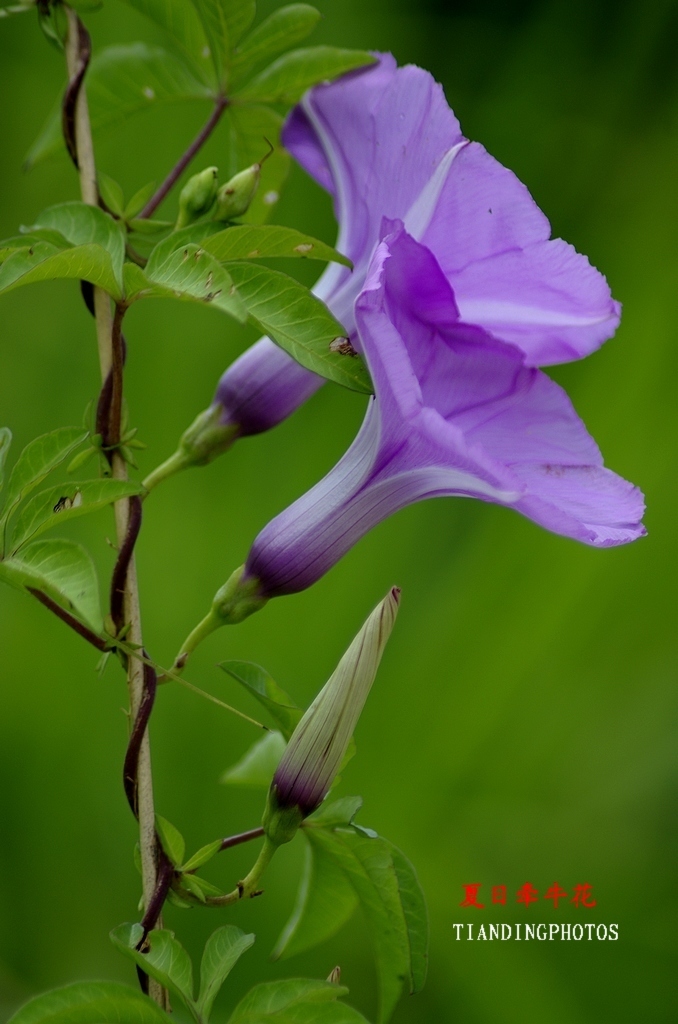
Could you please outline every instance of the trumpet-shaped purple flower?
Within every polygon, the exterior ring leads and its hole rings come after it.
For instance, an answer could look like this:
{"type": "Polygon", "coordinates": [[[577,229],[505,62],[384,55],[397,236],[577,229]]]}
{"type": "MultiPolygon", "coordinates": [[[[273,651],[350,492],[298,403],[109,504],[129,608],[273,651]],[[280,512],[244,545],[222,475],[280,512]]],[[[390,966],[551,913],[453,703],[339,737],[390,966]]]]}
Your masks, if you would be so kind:
{"type": "Polygon", "coordinates": [[[548,529],[598,547],[625,543],[643,535],[641,492],[603,466],[602,456],[562,389],[539,370],[528,365],[524,350],[497,338],[481,326],[465,321],[450,282],[432,252],[406,232],[401,221],[384,221],[383,239],[377,248],[355,307],[358,344],[369,366],[376,392],[354,444],[325,478],[266,526],[253,543],[243,576],[250,586],[256,578],[260,595],[268,597],[302,590],[317,580],[373,526],[406,505],[425,498],[447,495],[469,496],[511,506],[548,529]]]}
{"type": "MultiPolygon", "coordinates": [[[[355,263],[353,272],[336,264],[328,267],[313,291],[325,301],[356,343],[355,300],[362,291],[384,217],[402,220],[410,235],[431,249],[453,290],[459,317],[522,349],[527,366],[543,366],[587,356],[615,332],[620,312],[603,277],[565,241],[549,239],[550,225],[515,175],[492,158],[480,144],[466,141],[439,85],[424,70],[411,66],[397,68],[393,57],[384,54],[376,65],[310,91],[289,117],[283,135],[285,145],[313,178],[333,196],[340,230],[337,247],[355,263]]],[[[325,382],[296,364],[270,340],[262,339],[225,371],[214,399],[223,408],[222,423],[235,426],[240,434],[254,434],[278,424],[325,382]]]]}

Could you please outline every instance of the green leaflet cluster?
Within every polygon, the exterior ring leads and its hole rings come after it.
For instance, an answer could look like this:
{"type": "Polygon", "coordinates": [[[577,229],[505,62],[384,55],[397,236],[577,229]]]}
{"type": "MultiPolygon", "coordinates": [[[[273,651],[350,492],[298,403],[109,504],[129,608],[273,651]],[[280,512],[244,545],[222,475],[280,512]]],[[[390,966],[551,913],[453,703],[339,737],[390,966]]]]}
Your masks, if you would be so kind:
{"type": "Polygon", "coordinates": [[[135,220],[116,219],[102,210],[75,200],[48,208],[39,215],[35,224],[16,236],[0,242],[0,294],[34,282],[58,279],[83,280],[106,291],[123,309],[144,298],[166,298],[210,305],[241,323],[252,322],[305,367],[350,389],[370,395],[372,388],[367,370],[360,357],[336,351],[333,341],[344,336],[344,329],[323,303],[290,276],[259,264],[259,260],[284,258],[333,261],[350,266],[349,261],[329,245],[289,227],[259,225],[224,225],[207,220],[176,231],[163,225],[163,237],[151,247],[147,257],[130,260],[125,231],[135,220]]]}
{"type": "MultiPolygon", "coordinates": [[[[97,982],[73,984],[30,1000],[7,1024],[90,1024],[95,1021],[99,1024],[169,1024],[172,1018],[140,992],[121,984],[97,982]]],[[[366,1019],[357,1011],[339,1000],[348,993],[346,988],[334,983],[305,979],[289,979],[284,981],[261,984],[252,989],[236,1007],[228,1020],[228,1024],[366,1024],[366,1019]]],[[[203,994],[210,998],[210,981],[205,990],[205,967],[217,990],[224,979],[218,977],[218,969],[204,962],[214,935],[207,945],[203,956],[201,994],[197,1003],[189,1003],[182,997],[194,1020],[205,1021],[208,1017],[196,1016],[203,994]]],[[[171,962],[176,970],[183,959],[171,962]]],[[[145,967],[157,977],[153,969],[146,963],[145,967]]],[[[165,947],[171,959],[173,950],[165,947]]],[[[154,936],[172,933],[154,932],[154,936]]]]}
{"type": "MultiPolygon", "coordinates": [[[[137,43],[107,48],[95,56],[88,72],[87,83],[91,123],[94,130],[123,121],[133,113],[188,100],[209,103],[228,98],[224,134],[229,143],[228,166],[222,168],[227,177],[263,158],[267,138],[276,148],[263,169],[261,186],[246,218],[253,223],[261,223],[270,215],[288,171],[289,158],[278,142],[282,120],[276,106],[294,104],[309,87],[374,61],[369,53],[322,46],[291,49],[307,37],[319,21],[320,13],[309,4],[297,3],[282,7],[252,30],[256,9],[255,0],[126,0],[163,30],[168,48],[137,43]]],[[[25,159],[28,168],[63,148],[58,103],[25,159]]]]}
{"type": "MultiPolygon", "coordinates": [[[[84,428],[68,427],[59,429],[34,440],[21,452],[9,477],[0,518],[0,580],[18,589],[40,591],[99,635],[103,626],[96,570],[90,556],[81,545],[66,539],[36,539],[43,534],[67,521],[93,512],[120,499],[141,493],[141,484],[107,479],[96,479],[77,482],[71,480],[34,493],[49,474],[58,468],[83,445],[89,434],[84,428]]],[[[5,427],[0,432],[0,488],[3,482],[3,470],[11,439],[11,433],[5,427]]]]}

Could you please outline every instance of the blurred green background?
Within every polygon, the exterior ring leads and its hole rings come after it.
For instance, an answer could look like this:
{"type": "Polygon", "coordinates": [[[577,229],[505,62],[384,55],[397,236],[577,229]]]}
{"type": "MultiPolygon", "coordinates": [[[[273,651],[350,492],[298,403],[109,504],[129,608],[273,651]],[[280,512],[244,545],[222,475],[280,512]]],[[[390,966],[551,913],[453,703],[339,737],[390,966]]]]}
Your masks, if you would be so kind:
{"type": "MultiPolygon", "coordinates": [[[[261,662],[301,703],[309,701],[370,609],[393,582],[403,586],[402,612],[357,734],[359,754],[346,771],[341,791],[366,797],[360,820],[395,841],[415,863],[430,903],[432,931],[430,977],[423,994],[400,1003],[395,1024],[665,1022],[676,1020],[676,573],[678,302],[678,4],[666,0],[316,0],[325,17],[313,41],[392,50],[399,61],[424,64],[441,81],[466,133],[518,173],[562,235],[606,273],[625,311],[617,337],[585,362],[555,369],[612,467],[647,493],[649,538],[626,548],[598,552],[548,534],[508,510],[475,502],[439,500],[409,508],[373,532],[310,592],[272,602],[261,615],[212,637],[197,654],[188,677],[219,696],[254,710],[214,663],[232,656],[261,662]],[[616,921],[618,942],[456,942],[454,921],[616,921]],[[566,889],[590,881],[596,909],[516,907],[512,893],[528,880],[542,892],[557,879],[566,889]],[[485,911],[460,909],[466,882],[482,882],[485,911]],[[508,885],[509,906],[491,907],[490,885],[508,885]]],[[[83,977],[135,980],[107,938],[110,928],[135,917],[139,885],[131,856],[136,834],[119,784],[126,734],[124,682],[115,664],[98,680],[91,651],[27,596],[0,590],[0,1018],[34,992],[83,977]]],[[[149,501],[138,553],[147,645],[166,662],[262,526],[331,466],[354,436],[365,404],[360,397],[329,385],[276,432],[243,442],[215,464],[171,481],[149,501]]],[[[74,285],[61,282],[20,290],[1,299],[0,421],[13,429],[17,449],[43,430],[78,422],[98,388],[93,326],[74,285]]],[[[208,309],[161,302],[135,306],[128,319],[128,405],[148,449],[139,459],[145,472],[167,455],[191,418],[209,403],[219,373],[255,336],[208,309]]],[[[190,848],[259,823],[263,794],[220,787],[218,777],[256,738],[246,724],[170,685],[162,691],[151,726],[158,809],[183,829],[190,848]]],[[[64,156],[22,175],[21,161],[63,84],[62,62],[27,15],[0,23],[0,238],[12,234],[48,204],[77,196],[77,179],[64,156]]],[[[374,973],[360,917],[315,952],[273,965],[267,957],[293,903],[302,850],[298,840],[274,861],[263,899],[229,913],[168,910],[167,920],[196,956],[209,931],[229,919],[258,933],[257,946],[240,962],[218,1004],[221,1018],[254,981],[288,975],[324,976],[339,962],[354,1003],[369,1016],[375,1005],[374,973]]],[[[195,103],[139,118],[98,138],[98,165],[130,192],[166,172],[208,113],[195,103]]],[[[328,199],[296,169],[275,217],[332,241],[335,231],[328,199]]],[[[96,46],[157,36],[153,27],[116,0],[105,0],[104,10],[87,18],[96,46]]],[[[113,527],[106,511],[74,528],[108,572],[113,557],[102,538],[113,527]]],[[[227,887],[249,866],[252,850],[229,852],[205,873],[227,887]]],[[[218,132],[196,168],[226,159],[218,132]]]]}

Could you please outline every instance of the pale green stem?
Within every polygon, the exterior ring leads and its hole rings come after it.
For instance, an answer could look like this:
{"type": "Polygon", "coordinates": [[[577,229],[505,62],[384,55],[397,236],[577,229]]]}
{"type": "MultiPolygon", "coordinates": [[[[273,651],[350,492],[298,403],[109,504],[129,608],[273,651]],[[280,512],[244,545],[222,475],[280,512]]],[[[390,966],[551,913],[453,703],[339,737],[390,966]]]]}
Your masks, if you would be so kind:
{"type": "Polygon", "coordinates": [[[176,658],[174,664],[175,670],[180,670],[184,667],[189,656],[198,646],[201,642],[218,629],[224,625],[224,620],[212,610],[208,614],[192,631],[182,645],[176,658]]]}
{"type": "Polygon", "coordinates": [[[148,492],[158,485],[171,477],[186,468],[189,464],[184,453],[177,451],[156,468],[147,476],[143,482],[144,489],[148,492]]]}
{"type": "Polygon", "coordinates": [[[258,858],[253,867],[245,878],[239,884],[237,888],[230,893],[221,896],[208,898],[207,903],[211,906],[222,906],[232,904],[251,897],[257,894],[260,880],[278,847],[266,837],[258,858]]]}

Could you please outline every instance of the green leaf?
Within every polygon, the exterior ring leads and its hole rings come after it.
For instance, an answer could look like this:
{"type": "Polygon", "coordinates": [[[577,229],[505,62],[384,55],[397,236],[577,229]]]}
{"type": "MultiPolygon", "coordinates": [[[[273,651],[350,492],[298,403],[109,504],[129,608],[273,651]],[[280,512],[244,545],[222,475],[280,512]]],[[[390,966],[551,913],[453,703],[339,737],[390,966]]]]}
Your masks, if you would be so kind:
{"type": "Polygon", "coordinates": [[[269,218],[279,198],[281,190],[289,172],[291,157],[280,143],[282,119],[277,113],[264,106],[250,106],[244,107],[233,105],[226,110],[223,121],[230,140],[230,161],[224,179],[255,163],[260,163],[269,150],[268,141],[274,146],[274,150],[262,165],[259,187],[243,221],[255,224],[263,223],[269,218]]]}
{"type": "Polygon", "coordinates": [[[220,989],[236,962],[245,951],[251,947],[255,940],[255,934],[246,934],[233,925],[226,925],[216,930],[209,938],[205,946],[200,969],[200,992],[197,1003],[198,1013],[206,1019],[210,1016],[215,999],[220,989]]]}
{"type": "Polygon", "coordinates": [[[20,454],[9,479],[5,510],[1,521],[6,521],[15,506],[46,478],[49,473],[65,461],[71,454],[87,437],[87,431],[77,427],[64,427],[38,437],[28,444],[20,454]]]}
{"type": "Polygon", "coordinates": [[[213,235],[203,240],[204,248],[221,261],[245,259],[285,257],[292,258],[305,258],[336,262],[352,268],[351,261],[332,247],[295,229],[281,226],[269,226],[237,225],[213,235]]]}
{"type": "Polygon", "coordinates": [[[7,18],[17,14],[24,13],[34,9],[34,3],[19,3],[19,4],[0,7],[0,19],[7,18]]]}
{"type": "Polygon", "coordinates": [[[126,220],[130,220],[136,217],[140,212],[154,193],[156,188],[156,182],[154,181],[148,183],[136,192],[129,201],[124,210],[124,216],[126,220]]]}
{"type": "Polygon", "coordinates": [[[280,732],[272,731],[254,743],[242,758],[222,775],[219,781],[223,784],[261,787],[267,789],[270,785],[286,746],[285,740],[280,732]]]}
{"type": "Polygon", "coordinates": [[[151,259],[144,271],[133,264],[125,264],[125,288],[128,302],[143,297],[172,298],[209,304],[232,316],[241,323],[247,320],[247,310],[238,293],[229,272],[212,256],[196,244],[190,243],[173,252],[163,260],[151,259]]]}
{"type": "Polygon", "coordinates": [[[207,42],[216,80],[222,88],[225,84],[230,49],[229,30],[224,7],[221,0],[190,0],[199,16],[207,42]]]}
{"type": "Polygon", "coordinates": [[[89,554],[79,545],[64,539],[51,539],[39,541],[24,548],[18,557],[0,561],[0,580],[19,589],[33,588],[44,592],[69,612],[73,613],[99,634],[102,628],[102,620],[96,571],[89,554]]]}
{"type": "Polygon", "coordinates": [[[98,186],[101,197],[111,211],[119,217],[123,216],[125,208],[125,203],[124,194],[122,188],[117,181],[100,171],[97,176],[98,186]]]}
{"type": "Polygon", "coordinates": [[[188,954],[170,930],[153,930],[148,935],[142,953],[136,949],[143,936],[143,927],[139,924],[123,924],[111,931],[110,936],[112,942],[120,952],[131,959],[149,975],[174,993],[190,1008],[193,1004],[193,968],[188,954]]]}
{"type": "Polygon", "coordinates": [[[304,367],[341,385],[364,394],[371,394],[373,390],[366,366],[359,356],[347,355],[331,350],[331,346],[344,339],[346,332],[323,303],[297,282],[282,273],[245,262],[228,264],[228,269],[252,320],[275,342],[304,367]]]}
{"type": "Polygon", "coordinates": [[[170,889],[167,896],[168,902],[180,909],[191,909],[194,904],[193,903],[181,898],[174,890],[170,889]]]}
{"type": "Polygon", "coordinates": [[[173,824],[163,817],[156,814],[155,819],[156,827],[164,852],[166,853],[173,865],[178,866],[182,864],[185,854],[185,841],[183,837],[173,824]]]}
{"type": "Polygon", "coordinates": [[[16,251],[0,267],[0,293],[28,284],[44,280],[65,279],[85,280],[105,290],[116,299],[121,298],[121,291],[110,253],[97,244],[84,245],[62,250],[50,243],[40,241],[29,248],[16,251]]]}
{"type": "Polygon", "coordinates": [[[186,887],[195,895],[196,895],[201,903],[205,903],[205,896],[224,896],[223,891],[198,875],[188,874],[182,877],[181,884],[186,887]]]}
{"type": "Polygon", "coordinates": [[[125,0],[128,4],[145,15],[163,29],[167,34],[168,40],[182,56],[187,57],[201,76],[211,77],[211,63],[205,34],[201,21],[193,4],[184,0],[125,0]]]}
{"type": "Polygon", "coordinates": [[[184,891],[187,891],[196,898],[199,903],[204,904],[206,903],[206,896],[200,884],[200,880],[196,877],[192,875],[185,875],[182,879],[182,887],[184,891]]]}
{"type": "Polygon", "coordinates": [[[346,796],[335,801],[325,802],[311,815],[304,822],[304,828],[318,827],[323,828],[332,828],[343,825],[351,825],[355,816],[362,807],[363,803],[362,797],[356,796],[346,796]]]}
{"type": "Polygon", "coordinates": [[[232,60],[231,73],[232,82],[242,79],[257,65],[278,55],[304,39],[315,27],[321,16],[317,9],[305,3],[296,3],[277,9],[247,37],[236,51],[232,60]]]}
{"type": "Polygon", "coordinates": [[[420,988],[426,973],[427,949],[427,928],[424,898],[413,870],[402,854],[383,838],[367,835],[354,827],[308,829],[305,834],[314,849],[321,850],[343,871],[358,897],[371,933],[375,949],[380,996],[378,1022],[382,1024],[390,1017],[401,994],[404,982],[408,982],[411,993],[420,988]]]}
{"type": "Polygon", "coordinates": [[[321,847],[309,843],[307,847],[304,868],[295,906],[291,916],[278,940],[272,954],[274,959],[286,958],[314,947],[332,936],[350,919],[358,904],[358,898],[344,871],[337,865],[336,860],[321,847]]]}
{"type": "Polygon", "coordinates": [[[375,63],[375,57],[365,51],[346,50],[328,46],[318,46],[291,51],[275,61],[234,94],[233,101],[240,103],[296,103],[309,88],[319,83],[333,79],[351,70],[375,63]]]}
{"type": "Polygon", "coordinates": [[[161,269],[164,263],[175,253],[188,244],[201,244],[204,238],[210,234],[221,234],[221,226],[211,222],[202,222],[177,230],[172,231],[167,237],[158,242],[150,252],[145,271],[152,276],[161,269]]]}
{"type": "Polygon", "coordinates": [[[38,242],[45,241],[50,243],[58,249],[71,248],[71,244],[60,232],[46,229],[36,230],[22,227],[20,235],[4,240],[0,244],[0,262],[4,262],[10,255],[18,250],[31,248],[38,242]]]}
{"type": "Polygon", "coordinates": [[[125,234],[122,225],[99,208],[77,201],[72,201],[50,207],[41,213],[31,231],[45,229],[57,232],[75,247],[94,243],[100,246],[110,254],[118,285],[122,285],[122,268],[125,252],[125,234]]]}
{"type": "Polygon", "coordinates": [[[424,987],[428,966],[428,935],[429,931],[427,907],[421,887],[412,864],[397,847],[389,843],[391,855],[398,882],[399,894],[409,938],[410,949],[411,991],[418,992],[424,987]]]}
{"type": "Polygon", "coordinates": [[[97,479],[79,483],[71,483],[61,484],[37,493],[22,509],[15,524],[9,549],[14,553],[29,540],[34,538],[66,521],[95,511],[119,500],[143,492],[143,487],[138,483],[108,479],[97,479]]]}
{"type": "Polygon", "coordinates": [[[287,741],[303,715],[303,710],[298,707],[292,699],[273,679],[262,667],[249,662],[232,660],[220,663],[219,667],[247,689],[252,695],[269,713],[280,729],[284,737],[287,741]]]}
{"type": "MultiPolygon", "coordinates": [[[[212,100],[212,92],[183,61],[159,47],[135,43],[107,48],[93,58],[87,74],[88,103],[92,128],[96,131],[107,126],[123,121],[136,112],[187,100],[212,100]]],[[[62,150],[63,142],[61,131],[61,107],[60,102],[52,112],[26,157],[25,165],[28,169],[47,157],[62,150]]],[[[184,0],[176,0],[176,9],[192,12],[191,5],[184,0]]]]}
{"type": "Polygon", "coordinates": [[[251,25],[256,13],[256,0],[220,0],[226,18],[231,46],[234,47],[251,25]]]}
{"type": "Polygon", "coordinates": [[[4,467],[11,443],[12,437],[11,431],[7,428],[0,428],[0,490],[2,489],[4,482],[4,467]]]}
{"type": "Polygon", "coordinates": [[[279,1015],[297,1008],[303,1004],[309,1004],[320,1014],[322,1004],[334,1002],[338,997],[346,995],[348,990],[344,987],[324,981],[301,979],[285,979],[285,980],[260,984],[254,987],[238,1004],[229,1020],[228,1024],[258,1024],[265,1021],[274,1021],[286,1019],[279,1015]]]}
{"type": "Polygon", "coordinates": [[[129,222],[129,226],[132,232],[144,235],[152,235],[167,231],[173,228],[175,222],[158,220],[147,218],[132,218],[129,222]]]}
{"type": "Polygon", "coordinates": [[[40,995],[32,999],[14,1014],[7,1024],[170,1024],[171,1018],[150,999],[138,990],[118,983],[106,982],[78,982],[40,995]]]}
{"type": "Polygon", "coordinates": [[[216,840],[200,848],[181,868],[181,872],[188,872],[193,871],[201,867],[215,856],[221,849],[221,840],[216,840]]]}

